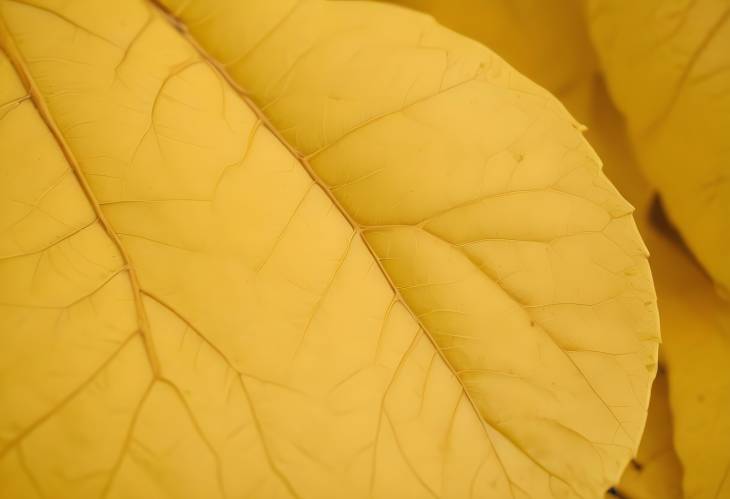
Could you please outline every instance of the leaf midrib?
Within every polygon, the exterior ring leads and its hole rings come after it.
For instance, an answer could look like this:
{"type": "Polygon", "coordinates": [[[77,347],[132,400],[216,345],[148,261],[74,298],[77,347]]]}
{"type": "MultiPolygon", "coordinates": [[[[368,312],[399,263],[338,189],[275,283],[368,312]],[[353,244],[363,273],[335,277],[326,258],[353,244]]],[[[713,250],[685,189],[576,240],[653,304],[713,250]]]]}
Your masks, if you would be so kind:
{"type": "MultiPolygon", "coordinates": [[[[158,10],[181,35],[216,72],[221,77],[233,88],[248,107],[257,117],[259,121],[299,163],[315,184],[319,187],[345,219],[368,251],[394,294],[395,300],[401,303],[426,337],[461,388],[476,417],[497,460],[510,489],[511,497],[515,498],[513,487],[517,486],[507,472],[506,467],[489,434],[490,429],[498,433],[515,446],[521,448],[513,438],[499,430],[486,420],[456,370],[420,318],[410,307],[386,270],[377,254],[364,235],[366,228],[361,226],[348,212],[314,170],[308,160],[308,156],[304,155],[289,143],[271,122],[268,117],[253,100],[248,92],[233,79],[220,62],[210,55],[207,51],[192,35],[184,23],[157,0],[147,0],[151,5],[158,10]]],[[[548,469],[539,461],[529,454],[523,453],[527,458],[548,475],[563,483],[579,496],[572,484],[548,469]]]]}
{"type": "MultiPolygon", "coordinates": [[[[331,187],[324,182],[311,166],[310,161],[322,151],[318,149],[315,153],[304,154],[291,144],[275,126],[246,89],[241,86],[228,72],[225,65],[213,57],[198,41],[192,34],[185,23],[158,0],[146,0],[166,18],[166,19],[212,68],[217,74],[227,82],[257,117],[259,122],[286,148],[342,215],[373,258],[394,294],[394,300],[401,303],[426,337],[461,388],[479,423],[509,485],[511,496],[515,498],[513,487],[519,488],[507,472],[506,467],[492,440],[490,430],[497,433],[517,448],[536,466],[549,476],[564,484],[577,496],[581,496],[572,483],[550,470],[541,462],[528,452],[509,434],[500,429],[483,414],[455,368],[419,316],[411,308],[389,274],[375,251],[365,236],[365,232],[375,228],[359,224],[333,193],[331,187]]],[[[588,387],[622,427],[618,418],[575,362],[560,345],[558,345],[575,369],[584,379],[588,387]]],[[[439,91],[436,95],[473,81],[477,78],[472,77],[439,91]]],[[[368,124],[392,113],[388,112],[364,123],[368,124]]],[[[423,230],[427,220],[411,226],[423,230]]],[[[515,303],[522,304],[519,300],[502,288],[515,303]]],[[[546,335],[554,342],[552,335],[546,330],[546,335]]],[[[431,95],[412,104],[423,102],[431,95]]],[[[439,237],[429,231],[424,231],[432,236],[439,237]]],[[[470,257],[471,263],[479,267],[470,257]]]]}
{"type": "MultiPolygon", "coordinates": [[[[370,253],[390,287],[396,300],[401,302],[458,382],[482,428],[514,496],[512,487],[516,486],[507,472],[506,468],[489,435],[489,429],[501,434],[515,446],[520,447],[513,439],[496,428],[485,419],[457,372],[425,325],[403,297],[364,234],[366,228],[358,224],[311,167],[308,158],[289,144],[249,95],[197,41],[188,31],[185,25],[156,0],[149,0],[150,4],[167,20],[214,70],[229,84],[269,131],[297,160],[311,178],[337,208],[370,253]]],[[[78,161],[55,121],[43,95],[34,80],[7,27],[0,17],[0,29],[9,58],[27,89],[32,102],[60,148],[70,168],[78,181],[100,224],[117,247],[124,264],[120,271],[128,272],[137,316],[138,330],[143,339],[145,348],[154,376],[161,379],[159,359],[153,344],[147,312],[143,302],[143,291],[130,257],[117,233],[109,222],[85,177],[78,161]]],[[[525,453],[526,457],[547,474],[562,482],[575,491],[570,483],[556,475],[529,454],[525,453]]]]}

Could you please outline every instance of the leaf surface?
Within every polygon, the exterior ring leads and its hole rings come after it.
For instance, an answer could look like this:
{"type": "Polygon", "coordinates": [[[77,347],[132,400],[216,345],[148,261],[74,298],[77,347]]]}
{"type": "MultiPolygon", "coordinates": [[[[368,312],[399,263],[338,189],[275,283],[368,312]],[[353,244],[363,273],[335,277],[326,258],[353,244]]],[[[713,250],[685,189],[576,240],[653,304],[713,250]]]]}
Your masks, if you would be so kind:
{"type": "Polygon", "coordinates": [[[648,243],[652,245],[653,261],[657,270],[656,281],[663,305],[663,349],[666,359],[670,382],[670,399],[675,425],[675,445],[684,469],[683,484],[686,498],[693,499],[730,497],[730,375],[727,368],[730,357],[730,306],[714,292],[713,284],[697,265],[688,253],[678,248],[665,238],[647,236],[648,243]]]}
{"type": "MultiPolygon", "coordinates": [[[[627,498],[681,497],[681,470],[673,454],[672,440],[676,438],[679,452],[687,472],[685,483],[688,497],[724,497],[729,448],[724,421],[730,418],[730,404],[722,394],[727,391],[728,379],[724,373],[730,354],[725,345],[728,340],[727,307],[712,290],[712,286],[667,227],[659,228],[656,223],[655,190],[639,172],[625,124],[611,102],[601,81],[592,78],[577,84],[581,80],[570,74],[571,61],[592,60],[580,50],[586,46],[578,43],[583,25],[580,21],[567,28],[550,19],[561,9],[545,9],[545,4],[521,2],[505,5],[495,1],[486,4],[464,0],[458,4],[464,9],[452,9],[445,3],[416,0],[404,0],[407,4],[435,15],[437,19],[477,38],[504,54],[512,64],[557,94],[570,111],[588,126],[586,136],[604,162],[607,175],[637,209],[639,225],[654,256],[653,269],[657,283],[664,335],[663,351],[668,369],[673,411],[677,418],[671,435],[662,379],[655,388],[646,429],[637,458],[640,468],[629,464],[615,490],[627,498]],[[519,12],[524,10],[530,14],[521,18],[540,20],[540,29],[529,29],[529,36],[522,36],[519,12]],[[540,71],[546,61],[559,61],[554,73],[547,76],[540,71]],[[562,49],[552,46],[550,40],[569,40],[562,49]],[[562,91],[555,81],[574,81],[562,91]],[[697,296],[689,299],[687,289],[697,289],[697,296]]],[[[630,57],[612,59],[613,69],[624,78],[632,78],[624,90],[635,96],[628,114],[643,109],[656,97],[654,88],[647,90],[649,83],[640,79],[650,70],[657,72],[662,60],[639,52],[637,60],[630,57]],[[636,86],[635,74],[644,86],[636,86]]],[[[634,56],[632,47],[645,28],[637,26],[651,21],[636,18],[630,32],[616,36],[616,50],[634,56]]],[[[628,8],[647,8],[640,1],[628,8]]],[[[612,15],[621,16],[622,12],[615,10],[612,15]]],[[[652,82],[660,87],[667,82],[652,82]]]]}
{"type": "Polygon", "coordinates": [[[730,238],[726,237],[730,229],[730,150],[727,146],[730,127],[730,95],[727,91],[730,65],[730,3],[726,0],[707,0],[668,2],[656,0],[638,2],[594,0],[590,2],[590,21],[592,32],[612,94],[620,110],[626,115],[640,164],[661,194],[670,218],[677,226],[694,254],[726,293],[730,287],[730,238]]]}
{"type": "MultiPolygon", "coordinates": [[[[561,99],[568,93],[573,93],[588,80],[592,80],[599,68],[583,15],[583,0],[555,0],[548,2],[537,0],[449,0],[386,0],[391,2],[419,10],[434,16],[439,23],[482,43],[497,53],[516,69],[561,99]]],[[[575,110],[568,107],[572,114],[582,121],[585,117],[575,114],[575,110]]]]}
{"type": "Polygon", "coordinates": [[[667,375],[660,370],[652,386],[652,392],[646,428],[636,457],[630,462],[616,487],[613,494],[607,494],[606,499],[620,497],[635,499],[654,499],[658,498],[679,499],[683,498],[681,485],[682,469],[673,446],[673,428],[668,396],[667,375]]]}
{"type": "Polygon", "coordinates": [[[0,324],[3,332],[0,433],[0,492],[7,497],[455,497],[596,497],[616,479],[638,444],[656,361],[657,324],[654,295],[644,249],[626,203],[601,173],[599,162],[562,106],[492,53],[418,15],[384,6],[314,2],[191,2],[169,6],[185,26],[142,1],[25,2],[2,0],[0,152],[3,158],[2,209],[0,324]]]}
{"type": "MultiPolygon", "coordinates": [[[[590,128],[587,135],[604,159],[606,173],[637,208],[636,217],[641,231],[651,252],[652,268],[657,291],[662,328],[661,352],[667,377],[674,446],[682,468],[682,497],[697,499],[730,497],[730,397],[730,377],[727,366],[730,361],[730,307],[715,291],[715,286],[683,244],[676,231],[663,215],[657,194],[643,176],[631,149],[629,138],[616,110],[606,100],[596,102],[588,123],[598,125],[590,128]]],[[[678,478],[676,466],[666,454],[668,462],[661,460],[655,464],[659,483],[642,473],[638,475],[628,468],[618,488],[627,492],[626,497],[672,497],[677,495],[676,490],[670,488],[678,478]],[[629,475],[641,480],[626,481],[629,475]]],[[[666,421],[657,429],[651,403],[645,439],[666,432],[666,421]]],[[[644,451],[643,442],[639,452],[639,462],[644,451]]]]}

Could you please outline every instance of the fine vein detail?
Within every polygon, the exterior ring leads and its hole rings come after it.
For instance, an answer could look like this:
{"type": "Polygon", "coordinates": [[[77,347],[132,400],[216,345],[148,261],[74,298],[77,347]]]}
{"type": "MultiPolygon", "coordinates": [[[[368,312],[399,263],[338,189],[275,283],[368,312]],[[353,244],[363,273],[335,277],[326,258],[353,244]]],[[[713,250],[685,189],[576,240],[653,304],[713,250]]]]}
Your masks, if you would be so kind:
{"type": "Polygon", "coordinates": [[[116,246],[124,262],[124,269],[128,274],[133,292],[139,330],[143,337],[146,351],[154,374],[160,372],[160,366],[158,356],[153,347],[147,313],[142,302],[139,281],[129,255],[105,216],[89,185],[73,152],[55,122],[42,94],[33,79],[25,63],[14,42],[9,30],[2,19],[0,19],[0,40],[5,51],[27,89],[30,98],[51,133],[58,144],[102,227],[116,246]]]}

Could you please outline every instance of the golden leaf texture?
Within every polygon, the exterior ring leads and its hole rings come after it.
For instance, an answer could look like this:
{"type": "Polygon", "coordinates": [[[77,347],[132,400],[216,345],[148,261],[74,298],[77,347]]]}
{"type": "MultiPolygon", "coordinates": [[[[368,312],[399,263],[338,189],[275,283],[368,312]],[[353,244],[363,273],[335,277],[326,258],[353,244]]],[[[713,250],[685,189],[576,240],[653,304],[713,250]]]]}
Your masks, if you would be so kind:
{"type": "Polygon", "coordinates": [[[661,0],[631,1],[589,0],[589,23],[611,93],[618,107],[626,116],[640,165],[661,195],[670,220],[677,226],[688,246],[718,284],[720,290],[730,299],[730,150],[727,143],[730,132],[730,94],[728,90],[730,59],[730,2],[726,0],[697,0],[665,2],[661,0]]]}
{"type": "Polygon", "coordinates": [[[106,1],[0,0],[0,203],[0,331],[0,497],[210,498],[599,497],[618,477],[638,446],[657,360],[658,327],[655,295],[644,248],[632,217],[633,210],[601,172],[600,162],[560,103],[483,46],[443,28],[427,17],[385,5],[312,1],[180,1],[159,6],[139,0],[106,1]]]}

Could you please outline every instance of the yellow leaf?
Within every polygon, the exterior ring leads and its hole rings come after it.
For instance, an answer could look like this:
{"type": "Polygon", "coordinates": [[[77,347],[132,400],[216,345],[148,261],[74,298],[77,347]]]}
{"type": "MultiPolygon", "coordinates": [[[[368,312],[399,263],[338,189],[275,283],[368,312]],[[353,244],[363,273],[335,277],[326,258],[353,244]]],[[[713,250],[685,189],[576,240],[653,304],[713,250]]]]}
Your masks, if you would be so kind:
{"type": "Polygon", "coordinates": [[[655,368],[658,333],[654,293],[644,249],[631,216],[632,209],[601,173],[598,160],[560,104],[485,48],[405,10],[363,3],[192,1],[168,4],[178,22],[143,1],[0,1],[0,110],[0,203],[0,331],[0,497],[216,498],[599,497],[617,478],[638,445],[655,368]]]}
{"type": "MultiPolygon", "coordinates": [[[[662,327],[662,352],[668,375],[670,403],[674,430],[674,445],[683,468],[684,497],[689,499],[730,498],[730,372],[727,367],[730,362],[730,306],[715,293],[714,286],[664,219],[655,194],[642,176],[634,158],[621,122],[607,99],[595,103],[589,123],[589,138],[605,160],[606,173],[637,207],[637,221],[651,253],[650,259],[657,291],[662,327]]],[[[632,499],[643,496],[634,487],[644,487],[649,497],[674,497],[677,491],[648,494],[648,490],[656,484],[651,477],[638,476],[646,481],[632,481],[632,491],[625,496],[632,499]]],[[[676,483],[677,475],[674,464],[660,461],[656,464],[662,487],[676,483]]],[[[653,435],[651,410],[645,435],[653,435]]],[[[640,447],[639,460],[644,451],[640,447]]],[[[626,485],[623,480],[618,489],[626,485]]]]}
{"type": "Polygon", "coordinates": [[[434,15],[439,22],[456,31],[481,42],[496,52],[515,68],[559,97],[592,77],[597,69],[597,63],[583,17],[581,0],[480,0],[387,0],[434,15]]]}
{"type": "Polygon", "coordinates": [[[672,444],[673,435],[670,409],[668,399],[666,374],[660,371],[653,384],[646,430],[642,438],[637,457],[633,459],[625,471],[613,495],[609,494],[607,498],[615,497],[637,499],[678,499],[682,498],[681,489],[681,482],[682,470],[672,444]]]}
{"type": "Polygon", "coordinates": [[[646,236],[652,248],[652,258],[656,269],[655,278],[662,305],[663,344],[670,381],[670,397],[675,423],[675,444],[684,469],[684,489],[687,499],[730,498],[730,372],[727,367],[730,360],[730,306],[715,293],[711,281],[695,264],[691,256],[665,237],[653,234],[646,236]]]}
{"type": "Polygon", "coordinates": [[[727,90],[730,79],[727,69],[730,64],[730,3],[726,0],[688,0],[668,2],[662,0],[630,1],[591,0],[590,23],[612,95],[626,117],[641,165],[661,194],[670,218],[677,226],[694,254],[726,292],[730,289],[730,194],[730,150],[727,145],[730,126],[730,94],[727,90]]]}
{"type": "MultiPolygon", "coordinates": [[[[475,38],[496,49],[518,68],[557,94],[568,109],[588,126],[586,136],[602,158],[606,174],[637,209],[640,226],[654,257],[653,273],[657,282],[664,335],[664,349],[669,365],[673,409],[677,415],[676,436],[680,454],[687,470],[686,489],[689,497],[724,497],[728,492],[720,487],[730,461],[730,443],[726,421],[730,418],[730,402],[725,396],[730,380],[725,374],[730,355],[726,345],[730,336],[727,324],[728,307],[713,293],[712,286],[683,251],[679,244],[657,228],[649,216],[656,193],[638,170],[624,123],[608,97],[601,81],[593,78],[578,78],[566,65],[573,61],[594,67],[590,54],[578,41],[584,38],[582,21],[567,27],[552,19],[566,8],[555,9],[552,3],[523,1],[506,3],[494,2],[404,0],[399,2],[431,13],[440,21],[475,38]],[[555,74],[546,75],[540,71],[543,65],[555,63],[555,74]],[[541,26],[522,31],[522,27],[533,19],[541,26]],[[573,81],[561,92],[554,81],[573,81]],[[563,46],[556,50],[551,40],[566,40],[563,46]],[[527,15],[517,16],[523,10],[527,15]]],[[[650,471],[639,473],[629,466],[618,488],[629,498],[680,497],[679,476],[676,462],[665,454],[667,458],[652,462],[650,471]]],[[[615,71],[623,71],[621,78],[641,76],[648,64],[659,64],[652,52],[639,62],[628,57],[612,59],[615,71]],[[627,63],[640,65],[627,67],[627,63]]],[[[627,112],[642,111],[654,97],[655,87],[634,87],[634,79],[626,81],[627,90],[635,93],[635,98],[627,112]]],[[[663,419],[650,415],[645,439],[650,449],[656,447],[660,436],[665,442],[667,426],[663,419]]],[[[643,28],[633,24],[632,31],[616,36],[624,55],[632,53],[636,37],[643,33],[643,28]]],[[[675,136],[673,147],[687,147],[681,135],[675,136]]],[[[648,8],[649,3],[634,2],[629,8],[648,8]]],[[[639,451],[639,458],[653,453],[642,446],[639,451]]],[[[647,23],[644,19],[635,18],[636,25],[647,23]]],[[[564,19],[576,15],[568,10],[564,19]]],[[[651,407],[662,406],[661,400],[651,407]]]]}
{"type": "MultiPolygon", "coordinates": [[[[601,80],[595,80],[590,94],[592,98],[588,101],[570,91],[564,97],[569,107],[584,115],[588,128],[586,136],[602,158],[606,174],[637,208],[637,218],[642,234],[650,234],[648,244],[653,242],[652,236],[661,237],[649,219],[649,212],[655,193],[642,175],[634,158],[624,121],[612,103],[601,80]]],[[[674,434],[668,397],[667,374],[660,371],[653,384],[647,423],[638,452],[625,471],[620,481],[605,498],[646,499],[678,499],[682,497],[682,470],[673,445],[674,434]]],[[[663,342],[660,352],[660,361],[668,343],[671,348],[676,335],[693,334],[692,328],[679,329],[670,324],[672,312],[666,309],[665,300],[666,294],[675,292],[658,286],[659,311],[662,320],[663,342]]],[[[674,271],[653,261],[654,244],[649,244],[654,280],[663,281],[663,277],[659,274],[674,271]]],[[[689,311],[687,317],[692,317],[697,312],[689,311]]],[[[676,411],[685,412],[684,407],[677,407],[676,411]]],[[[691,424],[691,416],[682,423],[691,424]]]]}

